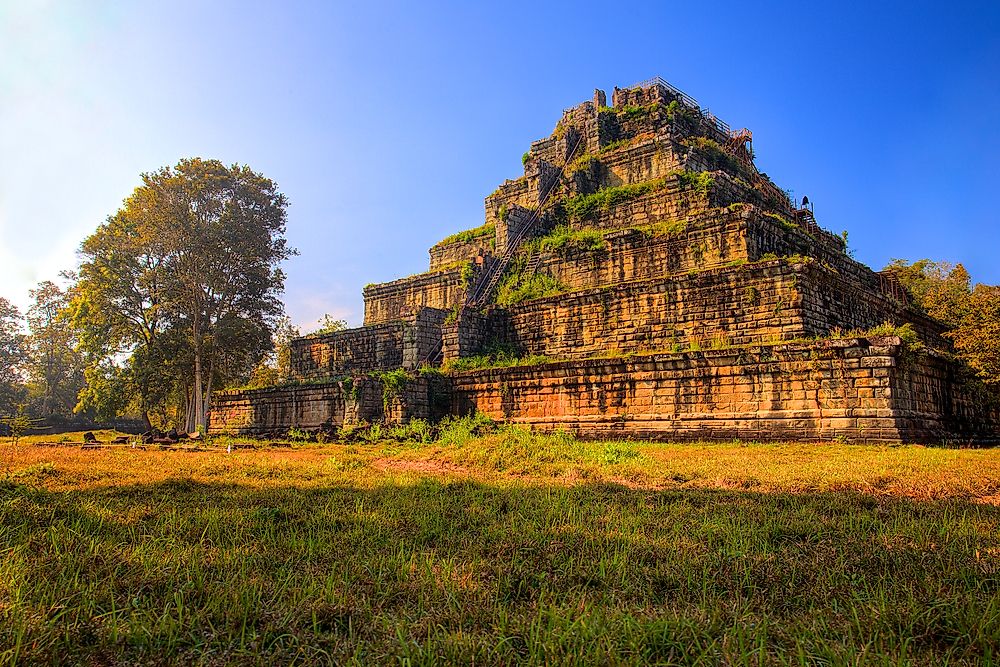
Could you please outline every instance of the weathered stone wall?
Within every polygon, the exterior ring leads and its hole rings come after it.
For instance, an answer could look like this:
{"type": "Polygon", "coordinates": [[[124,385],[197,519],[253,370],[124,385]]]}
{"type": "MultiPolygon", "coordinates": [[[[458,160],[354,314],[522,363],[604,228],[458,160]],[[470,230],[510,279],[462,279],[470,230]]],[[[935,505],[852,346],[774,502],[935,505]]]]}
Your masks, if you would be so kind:
{"type": "Polygon", "coordinates": [[[609,232],[605,236],[606,247],[602,250],[591,250],[570,246],[543,254],[538,265],[538,272],[550,275],[571,290],[588,289],[615,283],[645,280],[721,266],[746,259],[746,223],[737,213],[713,213],[692,217],[684,230],[676,233],[653,233],[632,228],[609,232]]]}
{"type": "Polygon", "coordinates": [[[366,286],[363,293],[365,302],[365,325],[385,323],[408,318],[421,307],[428,307],[442,310],[447,310],[463,300],[466,287],[462,276],[463,266],[420,274],[390,282],[366,286]]]}
{"type": "MultiPolygon", "coordinates": [[[[660,355],[644,357],[563,362],[527,367],[453,373],[453,413],[481,412],[495,419],[520,423],[543,429],[566,429],[583,436],[690,440],[735,438],[776,440],[845,438],[861,441],[935,441],[947,433],[914,425],[913,410],[906,399],[897,399],[900,357],[904,354],[899,338],[861,339],[660,355]]],[[[949,408],[932,389],[912,399],[917,412],[947,418],[949,408]]],[[[939,362],[911,361],[931,369],[939,362]]]]}
{"type": "Polygon", "coordinates": [[[878,279],[876,274],[844,253],[840,242],[810,235],[798,228],[785,226],[750,205],[722,209],[716,208],[686,216],[680,220],[664,214],[662,199],[672,200],[675,194],[658,192],[630,202],[626,213],[621,205],[599,213],[586,221],[586,226],[621,230],[605,234],[607,248],[597,251],[568,247],[544,254],[538,270],[554,277],[571,289],[584,289],[613,283],[667,276],[682,272],[702,270],[740,261],[758,261],[769,255],[784,256],[798,255],[817,257],[821,263],[866,288],[878,292],[878,279]],[[680,231],[666,233],[666,228],[675,224],[680,231]]]}
{"type": "Polygon", "coordinates": [[[328,429],[348,424],[379,419],[382,415],[381,385],[365,377],[319,384],[292,385],[250,390],[215,391],[209,417],[208,430],[210,434],[233,434],[250,435],[285,434],[291,427],[306,430],[328,429]]]}
{"type": "MultiPolygon", "coordinates": [[[[623,249],[610,261],[599,253],[583,252],[540,263],[541,271],[550,271],[575,292],[530,301],[494,311],[483,338],[512,345],[525,353],[572,359],[612,351],[662,350],[674,347],[736,345],[772,342],[807,337],[827,337],[835,332],[864,331],[888,322],[897,325],[909,322],[924,341],[938,349],[948,349],[940,325],[881,294],[862,287],[809,257],[793,262],[785,258],[731,266],[724,265],[694,273],[655,274],[674,267],[661,257],[669,255],[670,242],[623,249]],[[589,287],[596,281],[608,278],[600,288],[589,287]],[[623,272],[616,276],[605,273],[611,268],[623,272]],[[655,275],[643,281],[644,274],[655,275]]],[[[739,221],[732,221],[733,238],[738,239],[739,221]]],[[[709,259],[718,262],[718,253],[709,259]]],[[[684,258],[680,252],[673,261],[684,258]]]]}
{"type": "Polygon", "coordinates": [[[886,322],[898,325],[909,323],[924,341],[937,349],[947,350],[951,346],[942,336],[944,329],[942,325],[920,314],[905,308],[901,304],[877,291],[867,288],[812,258],[796,265],[802,276],[798,283],[799,299],[796,305],[801,311],[807,336],[826,336],[836,329],[845,331],[870,329],[886,322]]]}
{"type": "Polygon", "coordinates": [[[495,229],[487,236],[481,236],[472,240],[438,244],[429,249],[430,263],[430,272],[452,269],[464,262],[474,262],[477,257],[482,257],[492,252],[495,247],[495,229]]]}
{"type": "Polygon", "coordinates": [[[396,322],[351,329],[329,334],[309,336],[293,340],[291,344],[291,375],[297,379],[324,379],[359,372],[397,368],[402,365],[405,324],[396,322]]]}
{"type": "Polygon", "coordinates": [[[601,167],[598,171],[601,177],[600,181],[587,191],[593,191],[599,188],[638,183],[664,177],[684,167],[685,148],[672,141],[660,139],[650,139],[645,141],[633,144],[608,153],[600,154],[597,158],[601,167]]]}
{"type": "Polygon", "coordinates": [[[924,354],[901,354],[891,380],[890,387],[904,440],[938,442],[955,439],[982,442],[1000,442],[1000,405],[992,398],[976,390],[976,386],[968,383],[968,378],[958,365],[941,354],[932,350],[924,354]]]}
{"type": "Polygon", "coordinates": [[[801,272],[780,259],[750,267],[726,267],[689,275],[616,285],[534,300],[494,312],[487,330],[500,342],[510,344],[524,353],[569,359],[606,354],[613,351],[624,353],[692,346],[729,345],[792,339],[805,336],[805,327],[796,305],[801,272]]]}
{"type": "Polygon", "coordinates": [[[606,208],[598,208],[581,219],[571,221],[574,228],[618,229],[636,228],[697,218],[708,220],[717,215],[721,220],[728,219],[734,211],[743,212],[744,207],[733,207],[732,211],[727,209],[733,204],[755,198],[750,191],[721,172],[708,173],[712,180],[711,184],[704,190],[685,184],[676,172],[670,172],[664,186],[635,198],[626,200],[606,208]]]}
{"type": "Polygon", "coordinates": [[[477,354],[482,348],[486,341],[488,321],[480,312],[470,309],[462,309],[453,320],[442,325],[442,352],[444,361],[477,354]]]}
{"type": "Polygon", "coordinates": [[[678,98],[664,88],[655,86],[637,87],[625,89],[614,88],[612,95],[612,104],[614,108],[630,107],[628,106],[639,107],[655,104],[668,104],[678,98]]]}
{"type": "Polygon", "coordinates": [[[573,221],[573,226],[581,228],[612,229],[632,228],[665,222],[681,220],[693,214],[703,212],[709,206],[709,201],[705,194],[685,187],[675,177],[664,187],[605,209],[598,209],[582,219],[573,221]]]}
{"type": "Polygon", "coordinates": [[[442,346],[442,326],[449,315],[450,311],[428,308],[419,308],[413,319],[404,330],[402,360],[402,367],[408,369],[416,369],[428,362],[442,346]]]}
{"type": "Polygon", "coordinates": [[[740,212],[747,220],[746,245],[746,256],[753,261],[769,255],[787,256],[798,255],[813,257],[842,275],[871,290],[877,291],[879,285],[877,275],[868,267],[851,258],[845,251],[843,240],[823,230],[809,233],[791,223],[781,223],[777,218],[767,215],[759,208],[747,205],[738,205],[732,208],[740,212]]]}
{"type": "Polygon", "coordinates": [[[333,431],[340,427],[380,421],[391,424],[406,422],[411,419],[440,420],[450,409],[451,397],[447,378],[414,374],[402,386],[387,391],[383,382],[377,377],[360,375],[333,382],[283,386],[260,389],[215,392],[209,416],[209,434],[266,435],[283,435],[293,428],[309,431],[333,431]]]}

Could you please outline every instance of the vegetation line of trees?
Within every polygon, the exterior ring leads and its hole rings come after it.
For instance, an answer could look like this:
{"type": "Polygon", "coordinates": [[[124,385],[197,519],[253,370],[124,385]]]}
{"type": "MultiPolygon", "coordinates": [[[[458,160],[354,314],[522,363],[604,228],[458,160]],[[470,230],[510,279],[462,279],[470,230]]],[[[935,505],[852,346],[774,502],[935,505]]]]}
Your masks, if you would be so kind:
{"type": "MultiPolygon", "coordinates": [[[[237,386],[265,386],[289,377],[289,342],[300,334],[285,316],[280,298],[284,285],[283,262],[296,253],[285,241],[288,201],[273,181],[243,165],[224,166],[220,161],[192,158],[141,176],[141,185],[81,244],[77,269],[61,273],[61,285],[47,280],[30,292],[31,304],[24,316],[8,301],[0,296],[0,418],[14,415],[51,422],[79,418],[108,422],[123,417],[141,419],[147,428],[181,428],[191,433],[205,428],[213,390],[237,386]]],[[[1000,388],[1000,286],[974,284],[963,266],[922,260],[912,263],[896,260],[886,267],[896,272],[917,307],[945,324],[959,360],[995,395],[1000,388]]],[[[343,329],[345,322],[326,317],[320,332],[343,329]]]]}
{"type": "Polygon", "coordinates": [[[21,314],[6,300],[0,301],[0,413],[9,414],[21,406],[41,418],[81,414],[100,421],[127,415],[141,418],[147,427],[177,426],[191,432],[204,429],[213,389],[247,382],[260,365],[274,365],[272,338],[277,331],[290,328],[280,299],[285,277],[280,264],[295,253],[285,239],[288,201],[273,181],[247,167],[194,158],[146,175],[120,208],[81,243],[79,267],[63,275],[64,287],[46,281],[31,293],[33,303],[27,313],[28,335],[23,334],[21,314]]]}

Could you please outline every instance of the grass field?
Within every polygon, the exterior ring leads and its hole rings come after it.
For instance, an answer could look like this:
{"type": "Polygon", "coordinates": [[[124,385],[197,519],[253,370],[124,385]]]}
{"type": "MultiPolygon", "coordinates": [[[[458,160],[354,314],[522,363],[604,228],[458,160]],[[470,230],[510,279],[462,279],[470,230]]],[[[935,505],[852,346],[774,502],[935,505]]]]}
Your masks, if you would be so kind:
{"type": "Polygon", "coordinates": [[[46,447],[29,441],[0,451],[0,664],[582,664],[988,664],[996,660],[1000,632],[1000,451],[820,444],[706,444],[586,443],[562,435],[534,436],[513,428],[477,437],[457,423],[433,442],[298,445],[293,448],[204,452],[46,447]]]}

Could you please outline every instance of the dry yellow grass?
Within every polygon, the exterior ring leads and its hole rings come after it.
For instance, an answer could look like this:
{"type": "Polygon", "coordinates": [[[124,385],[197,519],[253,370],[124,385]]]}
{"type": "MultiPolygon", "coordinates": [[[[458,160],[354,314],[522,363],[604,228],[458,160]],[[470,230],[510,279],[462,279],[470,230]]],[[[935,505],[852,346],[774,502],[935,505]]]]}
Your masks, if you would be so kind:
{"type": "Polygon", "coordinates": [[[988,664],[1000,639],[1000,450],[791,443],[670,444],[578,441],[561,434],[534,435],[509,427],[472,437],[473,423],[442,428],[433,442],[394,441],[206,451],[40,446],[38,437],[12,448],[0,443],[0,665],[37,664],[699,664],[988,664]]]}
{"type": "MultiPolygon", "coordinates": [[[[457,475],[483,481],[562,485],[596,482],[619,483],[634,489],[738,489],[782,493],[842,491],[917,499],[963,499],[984,502],[1000,501],[1000,449],[939,448],[916,445],[889,446],[818,443],[711,443],[585,442],[559,435],[525,435],[502,432],[448,446],[437,444],[301,444],[274,448],[236,449],[226,454],[224,444],[209,443],[208,451],[141,449],[125,446],[103,449],[83,449],[75,445],[42,446],[54,438],[41,436],[23,439],[16,447],[0,444],[0,454],[14,479],[29,478],[52,490],[154,482],[182,478],[207,482],[224,478],[254,485],[292,484],[310,486],[340,481],[347,472],[354,482],[362,478],[374,483],[388,477],[431,475],[457,475]]],[[[82,434],[69,434],[68,439],[82,442],[82,434]]],[[[106,442],[111,434],[101,433],[106,442]]]]}

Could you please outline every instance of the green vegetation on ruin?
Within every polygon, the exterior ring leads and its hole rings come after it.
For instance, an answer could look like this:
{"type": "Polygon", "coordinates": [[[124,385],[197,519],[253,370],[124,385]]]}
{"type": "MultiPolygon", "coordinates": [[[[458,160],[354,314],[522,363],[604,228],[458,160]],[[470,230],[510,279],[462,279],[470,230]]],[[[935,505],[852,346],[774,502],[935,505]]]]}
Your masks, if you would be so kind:
{"type": "Polygon", "coordinates": [[[530,366],[554,362],[559,360],[543,355],[519,355],[516,351],[505,346],[494,345],[479,355],[446,360],[442,367],[443,372],[477,370],[526,366],[530,366]]]}
{"type": "Polygon", "coordinates": [[[591,153],[585,153],[577,157],[567,164],[564,170],[567,177],[572,178],[576,173],[589,171],[594,163],[598,162],[597,157],[591,153]]]}
{"type": "Polygon", "coordinates": [[[629,146],[636,142],[636,138],[631,139],[622,139],[611,142],[602,147],[595,152],[589,152],[579,155],[567,164],[565,170],[568,176],[572,176],[576,172],[586,171],[590,169],[591,164],[597,161],[599,157],[629,146]]]}
{"type": "Polygon", "coordinates": [[[614,114],[624,120],[634,120],[648,117],[662,110],[666,118],[671,122],[678,119],[695,120],[699,113],[674,99],[666,105],[656,102],[643,105],[625,105],[613,107],[599,107],[598,112],[614,114]]]}
{"type": "Polygon", "coordinates": [[[669,178],[661,178],[638,183],[605,188],[595,193],[578,195],[566,199],[563,203],[563,207],[570,219],[576,221],[590,216],[599,211],[608,212],[612,207],[666,187],[669,178]]]}
{"type": "Polygon", "coordinates": [[[497,289],[496,304],[503,306],[510,306],[524,301],[556,295],[566,292],[567,287],[551,276],[541,273],[529,273],[526,269],[527,257],[523,253],[511,262],[497,289]]]}
{"type": "Polygon", "coordinates": [[[1000,450],[802,443],[708,443],[586,442],[562,433],[537,434],[477,417],[369,430],[362,442],[221,453],[21,446],[14,453],[10,477],[0,483],[0,661],[9,664],[127,664],[840,664],[991,664],[1000,641],[997,558],[1000,553],[1000,450]]]}
{"type": "Polygon", "coordinates": [[[510,274],[501,282],[497,292],[496,303],[502,306],[511,306],[525,301],[558,295],[566,291],[565,285],[548,275],[538,273],[527,275],[521,274],[510,274]]]}
{"type": "Polygon", "coordinates": [[[575,229],[565,225],[560,225],[544,236],[532,239],[524,244],[526,252],[551,252],[564,253],[571,250],[595,251],[607,249],[603,231],[596,229],[575,229]]]}
{"type": "Polygon", "coordinates": [[[676,219],[674,220],[665,220],[641,226],[633,227],[635,229],[649,236],[657,237],[662,236],[673,236],[681,234],[687,230],[689,223],[688,219],[676,219]]]}
{"type": "Polygon", "coordinates": [[[393,400],[401,395],[405,388],[413,379],[405,369],[399,368],[397,369],[382,371],[377,371],[370,373],[370,377],[380,382],[383,388],[382,398],[383,402],[383,408],[388,412],[390,404],[393,400]]]}
{"type": "Polygon", "coordinates": [[[691,136],[681,140],[682,143],[690,147],[699,149],[717,163],[721,164],[728,172],[735,174],[742,173],[745,169],[739,160],[732,155],[726,152],[720,144],[712,139],[702,136],[691,136]]]}
{"type": "Polygon", "coordinates": [[[436,247],[458,243],[468,243],[482,239],[486,237],[494,237],[495,242],[495,223],[487,223],[473,229],[465,230],[449,236],[435,244],[436,247]]]}
{"type": "Polygon", "coordinates": [[[224,391],[249,391],[253,390],[268,391],[292,388],[300,386],[304,387],[341,382],[351,378],[345,375],[339,375],[330,377],[318,378],[292,378],[286,379],[274,384],[262,385],[250,384],[228,387],[224,391]]]}
{"type": "Polygon", "coordinates": [[[776,212],[766,211],[760,211],[762,216],[772,219],[785,229],[789,231],[798,232],[803,231],[800,227],[785,216],[776,212]]]}
{"type": "Polygon", "coordinates": [[[709,173],[678,170],[664,177],[637,183],[605,188],[591,194],[583,194],[568,198],[563,201],[563,208],[571,221],[579,221],[598,212],[608,212],[614,207],[645,195],[665,188],[674,181],[678,182],[682,188],[693,191],[703,196],[707,194],[713,180],[709,173]]]}

